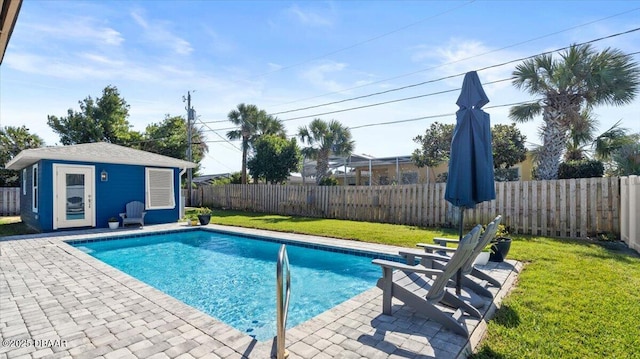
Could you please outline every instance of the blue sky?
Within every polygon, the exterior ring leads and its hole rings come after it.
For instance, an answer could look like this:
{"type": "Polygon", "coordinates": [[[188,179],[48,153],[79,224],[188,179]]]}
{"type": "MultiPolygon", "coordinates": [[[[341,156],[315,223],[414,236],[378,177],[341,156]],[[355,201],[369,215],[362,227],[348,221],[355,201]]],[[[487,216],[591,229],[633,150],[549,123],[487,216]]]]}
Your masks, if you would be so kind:
{"type": "MultiPolygon", "coordinates": [[[[202,163],[205,174],[239,171],[241,162],[240,143],[222,141],[230,127],[226,114],[241,102],[255,104],[271,114],[339,101],[471,71],[606,36],[640,27],[640,1],[326,1],[41,1],[25,0],[0,71],[0,126],[25,124],[52,146],[60,141],[46,124],[47,115],[65,116],[69,107],[79,111],[78,101],[88,96],[97,97],[106,85],[115,85],[131,107],[129,120],[135,130],[143,131],[148,124],[162,121],[165,114],[186,115],[183,97],[192,90],[192,104],[208,137],[210,152],[202,163]]],[[[454,113],[458,92],[454,91],[410,100],[317,116],[326,120],[335,119],[352,128],[356,153],[380,157],[410,154],[418,145],[411,140],[435,121],[455,124],[455,115],[366,127],[360,126],[454,113]]],[[[279,114],[291,135],[314,118],[291,119],[460,88],[462,75],[401,90],[306,110],[279,114]]],[[[640,132],[640,97],[630,105],[619,108],[603,106],[595,109],[602,131],[619,121],[634,132],[640,132]]],[[[492,106],[530,100],[531,96],[504,81],[484,86],[492,106]]],[[[597,50],[613,46],[627,53],[640,52],[640,30],[593,43],[597,50]]],[[[477,72],[483,83],[508,79],[517,62],[477,72]]],[[[533,122],[518,125],[531,143],[539,143],[537,131],[541,118],[533,122]]],[[[486,109],[493,123],[509,123],[507,106],[486,109]]]]}

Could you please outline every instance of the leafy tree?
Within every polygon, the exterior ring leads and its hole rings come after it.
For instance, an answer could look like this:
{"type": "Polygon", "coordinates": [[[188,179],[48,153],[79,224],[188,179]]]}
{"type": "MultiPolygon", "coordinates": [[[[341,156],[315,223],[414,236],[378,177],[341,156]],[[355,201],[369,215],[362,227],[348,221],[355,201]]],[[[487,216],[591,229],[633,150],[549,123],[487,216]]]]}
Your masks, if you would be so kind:
{"type": "Polygon", "coordinates": [[[527,152],[525,145],[526,136],[521,133],[514,123],[510,125],[495,124],[491,129],[492,137],[492,146],[495,174],[495,181],[509,181],[518,180],[517,174],[509,170],[509,168],[525,160],[527,152]]]}
{"type": "MultiPolygon", "coordinates": [[[[171,116],[167,114],[162,122],[149,124],[146,128],[144,139],[137,144],[137,147],[143,150],[184,160],[188,160],[187,152],[189,140],[188,139],[187,122],[185,118],[181,116],[171,116]]],[[[199,164],[204,157],[208,150],[204,133],[201,127],[197,127],[192,122],[192,140],[192,162],[199,164]]],[[[199,170],[199,165],[194,172],[196,176],[199,170]]]]}
{"type": "Polygon", "coordinates": [[[261,135],[268,134],[285,135],[284,126],[281,121],[274,117],[267,114],[265,110],[260,110],[254,105],[241,103],[233,110],[228,113],[228,119],[235,125],[241,128],[227,132],[227,137],[231,140],[242,139],[242,167],[241,171],[242,177],[242,185],[247,183],[246,173],[248,152],[252,145],[261,135]]]}
{"type": "Polygon", "coordinates": [[[79,102],[80,112],[69,109],[66,117],[47,116],[47,124],[60,136],[60,140],[63,145],[98,142],[107,142],[117,144],[126,145],[139,140],[142,135],[130,130],[130,125],[127,119],[129,112],[129,106],[119,93],[115,86],[108,86],[103,89],[102,96],[95,100],[90,96],[79,102]]]}
{"type": "Polygon", "coordinates": [[[418,135],[412,140],[420,145],[420,148],[415,150],[412,155],[412,159],[418,167],[433,167],[449,159],[452,139],[455,126],[452,124],[443,124],[435,121],[426,131],[424,135],[418,135]]]}
{"type": "Polygon", "coordinates": [[[509,168],[525,160],[527,151],[525,144],[526,136],[521,133],[514,123],[510,125],[495,124],[492,128],[492,148],[493,152],[494,168],[509,168]]]}
{"type": "Polygon", "coordinates": [[[290,140],[274,135],[264,135],[255,141],[254,146],[255,153],[251,159],[247,163],[248,168],[254,180],[262,179],[271,184],[281,183],[285,181],[292,171],[298,170],[301,157],[295,138],[290,140]]]}
{"type": "Polygon", "coordinates": [[[19,179],[19,172],[11,170],[4,169],[4,165],[16,156],[23,150],[33,148],[38,148],[44,146],[44,140],[36,134],[31,134],[26,126],[19,127],[7,126],[0,128],[0,187],[16,187],[20,186],[19,179]]]}
{"type": "MultiPolygon", "coordinates": [[[[507,169],[525,160],[527,151],[525,144],[526,137],[517,128],[515,124],[507,125],[496,124],[491,128],[492,136],[492,147],[497,180],[501,178],[509,179],[507,169]]],[[[420,145],[420,148],[415,150],[412,155],[412,159],[418,167],[434,167],[449,159],[452,139],[455,126],[452,124],[445,124],[434,122],[426,131],[424,135],[415,136],[414,141],[420,145]]],[[[436,179],[437,183],[443,179],[436,179]]]]}
{"type": "Polygon", "coordinates": [[[571,126],[580,120],[582,111],[602,104],[615,105],[624,105],[632,102],[636,95],[640,84],[640,75],[637,63],[633,62],[632,57],[618,50],[608,48],[601,52],[597,52],[589,45],[574,45],[560,55],[560,60],[554,59],[551,54],[540,55],[525,61],[516,67],[513,83],[517,88],[525,90],[531,94],[542,98],[531,103],[511,107],[509,117],[518,122],[526,122],[541,114],[543,119],[542,132],[543,143],[539,152],[537,175],[540,179],[553,179],[557,178],[560,159],[565,149],[571,126]]]}
{"type": "Polygon", "coordinates": [[[308,146],[302,149],[302,154],[309,158],[316,159],[316,184],[320,184],[329,173],[329,156],[332,154],[339,156],[345,156],[350,154],[354,148],[354,142],[350,130],[339,122],[335,120],[327,122],[316,117],[308,126],[299,127],[298,136],[302,142],[307,144],[308,146]]]}

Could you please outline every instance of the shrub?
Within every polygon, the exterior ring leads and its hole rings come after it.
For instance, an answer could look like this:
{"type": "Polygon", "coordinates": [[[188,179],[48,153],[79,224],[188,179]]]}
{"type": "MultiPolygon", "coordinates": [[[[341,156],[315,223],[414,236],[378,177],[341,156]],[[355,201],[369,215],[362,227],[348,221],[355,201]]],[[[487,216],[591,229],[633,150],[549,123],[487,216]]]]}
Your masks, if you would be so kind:
{"type": "Polygon", "coordinates": [[[319,183],[320,186],[336,186],[338,185],[338,181],[336,178],[332,177],[324,177],[319,183]]]}
{"type": "Polygon", "coordinates": [[[583,178],[602,177],[604,173],[604,166],[601,161],[589,159],[577,160],[564,162],[560,164],[558,172],[558,178],[560,179],[583,178]]]}

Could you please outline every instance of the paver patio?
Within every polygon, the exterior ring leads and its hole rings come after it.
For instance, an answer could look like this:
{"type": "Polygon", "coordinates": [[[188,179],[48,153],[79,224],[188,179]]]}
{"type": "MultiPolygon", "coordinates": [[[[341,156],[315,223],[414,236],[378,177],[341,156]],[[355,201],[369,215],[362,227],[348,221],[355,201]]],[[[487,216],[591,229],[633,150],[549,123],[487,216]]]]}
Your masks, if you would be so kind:
{"type": "MultiPolygon", "coordinates": [[[[173,224],[115,231],[93,230],[5,238],[0,240],[0,358],[270,358],[274,341],[258,342],[251,337],[168,295],[161,292],[65,243],[69,240],[184,229],[183,225],[173,224]]],[[[292,358],[464,358],[479,341],[486,330],[486,322],[465,317],[471,335],[468,340],[449,331],[394,299],[394,316],[381,315],[382,290],[373,288],[287,331],[286,344],[292,358]]],[[[396,255],[400,247],[318,237],[209,225],[208,228],[247,234],[265,235],[293,241],[302,241],[396,255]]],[[[502,263],[491,263],[485,268],[504,284],[500,290],[494,288],[495,302],[483,311],[488,318],[514,284],[522,265],[518,262],[509,261],[502,263]]]]}

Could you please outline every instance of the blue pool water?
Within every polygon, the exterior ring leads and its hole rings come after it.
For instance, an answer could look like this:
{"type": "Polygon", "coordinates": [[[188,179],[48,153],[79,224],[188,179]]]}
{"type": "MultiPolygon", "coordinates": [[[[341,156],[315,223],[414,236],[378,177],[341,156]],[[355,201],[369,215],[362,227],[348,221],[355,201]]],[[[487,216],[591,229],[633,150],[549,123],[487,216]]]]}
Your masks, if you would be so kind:
{"type": "MultiPolygon", "coordinates": [[[[78,244],[73,244],[98,259],[166,293],[259,340],[268,340],[276,335],[276,266],[277,254],[281,244],[257,239],[209,231],[189,231],[185,232],[78,244]]],[[[293,327],[373,287],[380,274],[380,268],[371,264],[371,258],[303,247],[288,244],[287,249],[291,272],[291,296],[287,327],[293,327]]]]}

